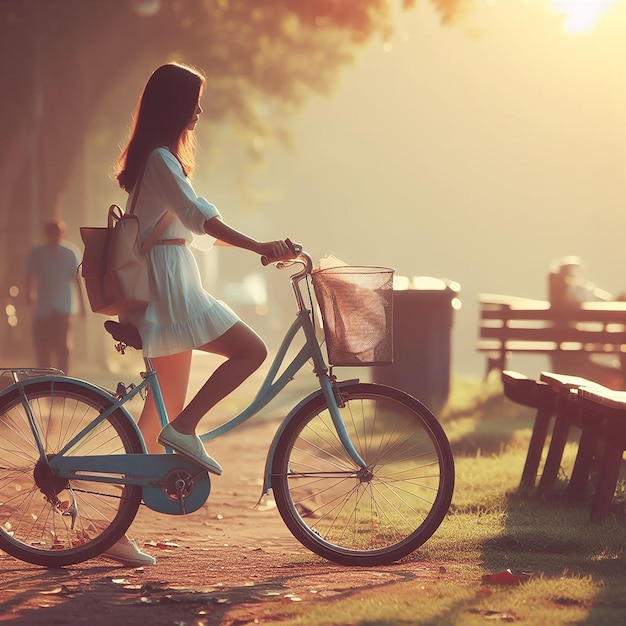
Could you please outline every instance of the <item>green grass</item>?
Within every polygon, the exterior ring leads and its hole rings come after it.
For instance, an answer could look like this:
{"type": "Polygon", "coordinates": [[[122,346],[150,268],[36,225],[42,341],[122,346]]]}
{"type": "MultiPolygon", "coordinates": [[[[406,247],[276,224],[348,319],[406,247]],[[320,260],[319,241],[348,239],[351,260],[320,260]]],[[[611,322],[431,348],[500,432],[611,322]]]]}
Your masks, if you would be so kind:
{"type": "Polygon", "coordinates": [[[518,494],[518,487],[534,417],[533,411],[516,405],[503,398],[500,386],[464,380],[455,382],[451,399],[440,415],[455,454],[457,482],[450,512],[437,532],[423,547],[399,564],[401,568],[417,573],[412,580],[373,590],[360,590],[340,600],[305,602],[286,607],[273,607],[263,624],[388,626],[393,625],[475,625],[489,623],[509,623],[558,626],[569,624],[600,626],[626,623],[626,516],[623,498],[624,482],[619,485],[614,514],[601,525],[589,522],[589,504],[578,507],[564,506],[563,494],[576,453],[575,440],[567,444],[558,485],[549,498],[540,499],[534,493],[518,494]],[[483,585],[482,576],[508,569],[515,573],[533,573],[532,579],[518,586],[483,585]],[[439,575],[419,576],[424,566],[431,572],[441,566],[439,575]]]}

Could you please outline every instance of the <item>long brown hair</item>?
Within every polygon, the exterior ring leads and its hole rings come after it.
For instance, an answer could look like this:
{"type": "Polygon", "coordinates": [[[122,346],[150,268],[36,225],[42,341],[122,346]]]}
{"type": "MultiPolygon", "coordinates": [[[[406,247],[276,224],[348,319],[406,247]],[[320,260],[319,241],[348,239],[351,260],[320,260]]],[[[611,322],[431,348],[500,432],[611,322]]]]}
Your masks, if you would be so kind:
{"type": "Polygon", "coordinates": [[[177,63],[168,63],[157,68],[149,78],[135,112],[129,141],[119,158],[117,166],[117,179],[121,188],[128,192],[132,191],[135,184],[142,164],[155,147],[164,145],[170,148],[181,163],[186,176],[191,176],[195,167],[195,157],[196,141],[194,133],[186,129],[196,110],[206,79],[202,72],[190,66],[177,63]]]}

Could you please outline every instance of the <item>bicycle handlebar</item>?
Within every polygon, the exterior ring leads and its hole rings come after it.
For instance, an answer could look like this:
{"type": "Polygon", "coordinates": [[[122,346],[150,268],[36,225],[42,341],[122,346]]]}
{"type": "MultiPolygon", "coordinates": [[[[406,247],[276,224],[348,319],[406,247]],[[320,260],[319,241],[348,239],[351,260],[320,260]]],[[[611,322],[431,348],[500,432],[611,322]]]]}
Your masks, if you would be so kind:
{"type": "Polygon", "coordinates": [[[276,269],[282,269],[290,266],[294,264],[300,264],[304,267],[300,271],[292,275],[290,279],[298,307],[298,311],[304,311],[306,308],[303,296],[298,286],[299,281],[310,275],[313,270],[313,261],[310,255],[302,249],[302,245],[293,243],[289,239],[285,239],[287,244],[294,256],[293,258],[272,260],[268,259],[265,255],[260,258],[263,265],[267,265],[274,262],[276,269]]]}
{"type": "Polygon", "coordinates": [[[282,258],[272,259],[265,255],[261,255],[261,261],[262,265],[266,266],[272,263],[287,262],[294,260],[298,257],[303,254],[307,256],[303,251],[302,245],[293,242],[289,239],[285,239],[285,242],[294,256],[294,259],[286,259],[282,258]]]}

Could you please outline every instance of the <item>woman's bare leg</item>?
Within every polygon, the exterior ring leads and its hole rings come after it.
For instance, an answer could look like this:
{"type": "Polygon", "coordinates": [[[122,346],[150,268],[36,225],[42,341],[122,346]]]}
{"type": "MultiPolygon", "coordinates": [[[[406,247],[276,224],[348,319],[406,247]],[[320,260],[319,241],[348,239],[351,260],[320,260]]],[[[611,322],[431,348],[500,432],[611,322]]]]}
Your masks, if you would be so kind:
{"type": "MultiPolygon", "coordinates": [[[[189,380],[192,351],[188,351],[177,354],[161,357],[152,357],[152,362],[157,374],[164,402],[169,415],[175,415],[184,407],[189,380]]],[[[161,430],[161,426],[152,394],[148,394],[138,422],[148,453],[156,453],[163,452],[163,447],[156,441],[161,430]]],[[[106,557],[129,565],[148,565],[153,564],[157,561],[151,556],[140,551],[136,544],[125,533],[120,540],[104,553],[106,557]]]]}
{"type": "MultiPolygon", "coordinates": [[[[151,361],[157,373],[159,383],[167,411],[170,418],[179,414],[183,409],[189,384],[192,350],[180,353],[162,357],[153,357],[151,361]]],[[[149,453],[163,452],[163,448],[157,442],[157,438],[161,430],[161,426],[152,394],[148,394],[142,412],[138,421],[138,425],[141,431],[149,453]]]]}
{"type": "Polygon", "coordinates": [[[197,425],[204,415],[221,400],[233,391],[261,366],[267,355],[266,346],[259,336],[249,327],[244,322],[238,322],[219,338],[199,348],[201,350],[226,357],[226,361],[219,366],[189,403],[172,422],[176,430],[183,434],[194,434],[197,425]]]}

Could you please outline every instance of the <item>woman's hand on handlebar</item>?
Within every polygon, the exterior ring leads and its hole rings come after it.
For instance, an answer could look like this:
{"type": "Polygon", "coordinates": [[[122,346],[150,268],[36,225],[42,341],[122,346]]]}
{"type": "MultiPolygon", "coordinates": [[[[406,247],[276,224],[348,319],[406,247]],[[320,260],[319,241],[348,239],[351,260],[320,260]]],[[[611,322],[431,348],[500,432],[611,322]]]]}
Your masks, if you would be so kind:
{"type": "Polygon", "coordinates": [[[292,243],[290,239],[286,239],[284,240],[280,240],[268,242],[262,242],[259,244],[258,251],[261,257],[261,261],[264,266],[277,261],[295,259],[302,249],[300,245],[292,243]]]}

